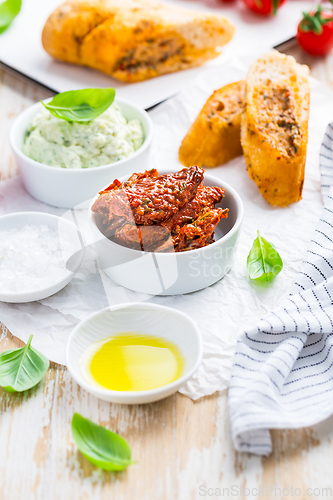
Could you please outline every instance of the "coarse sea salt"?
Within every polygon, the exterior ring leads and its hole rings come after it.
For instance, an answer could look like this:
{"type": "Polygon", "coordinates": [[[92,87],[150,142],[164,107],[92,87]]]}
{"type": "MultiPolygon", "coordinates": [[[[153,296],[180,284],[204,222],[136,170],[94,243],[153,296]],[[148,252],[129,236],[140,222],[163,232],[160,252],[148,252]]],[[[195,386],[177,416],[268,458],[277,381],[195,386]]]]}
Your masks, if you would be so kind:
{"type": "Polygon", "coordinates": [[[61,241],[60,240],[58,231],[44,224],[39,225],[35,224],[30,225],[28,224],[19,229],[15,229],[0,232],[0,293],[24,293],[36,291],[46,288],[53,285],[66,277],[70,274],[66,267],[63,255],[71,255],[74,251],[74,245],[67,233],[61,233],[61,241]]]}

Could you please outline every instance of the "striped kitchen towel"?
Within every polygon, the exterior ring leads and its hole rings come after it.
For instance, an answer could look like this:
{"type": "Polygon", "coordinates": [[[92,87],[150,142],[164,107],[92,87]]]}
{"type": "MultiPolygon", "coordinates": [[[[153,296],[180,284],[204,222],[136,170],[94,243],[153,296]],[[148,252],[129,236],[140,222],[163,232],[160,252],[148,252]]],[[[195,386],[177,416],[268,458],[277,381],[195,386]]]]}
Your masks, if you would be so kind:
{"type": "Polygon", "coordinates": [[[290,296],[283,304],[270,313],[255,326],[245,332],[237,343],[229,390],[229,409],[234,447],[239,451],[255,453],[261,455],[269,455],[272,450],[269,429],[298,428],[313,425],[333,414],[333,185],[333,126],[329,124],[320,152],[320,162],[324,208],[320,221],[310,245],[307,255],[290,296]]]}

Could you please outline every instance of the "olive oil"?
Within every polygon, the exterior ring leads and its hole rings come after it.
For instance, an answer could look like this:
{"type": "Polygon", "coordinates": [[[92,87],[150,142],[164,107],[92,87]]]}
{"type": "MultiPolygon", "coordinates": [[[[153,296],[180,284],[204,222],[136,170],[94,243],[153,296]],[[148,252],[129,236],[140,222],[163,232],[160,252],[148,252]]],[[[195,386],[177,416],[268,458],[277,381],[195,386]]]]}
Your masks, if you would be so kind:
{"type": "Polygon", "coordinates": [[[125,332],[100,341],[90,346],[84,354],[81,361],[81,369],[86,380],[94,385],[116,391],[143,391],[157,388],[173,382],[183,374],[185,362],[181,352],[177,345],[160,337],[145,335],[129,332],[125,332]]]}

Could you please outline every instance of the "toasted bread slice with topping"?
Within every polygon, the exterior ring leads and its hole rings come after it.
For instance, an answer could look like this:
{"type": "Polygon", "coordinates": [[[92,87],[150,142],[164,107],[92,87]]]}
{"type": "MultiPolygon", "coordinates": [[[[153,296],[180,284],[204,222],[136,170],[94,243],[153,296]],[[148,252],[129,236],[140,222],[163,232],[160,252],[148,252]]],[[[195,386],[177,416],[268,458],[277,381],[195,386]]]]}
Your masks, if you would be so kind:
{"type": "Polygon", "coordinates": [[[42,33],[42,41],[44,49],[55,58],[74,63],[89,66],[111,75],[125,82],[137,82],[160,75],[200,65],[206,61],[219,55],[219,48],[224,45],[231,39],[234,32],[233,26],[223,17],[179,8],[177,6],[161,4],[154,0],[68,0],[54,11],[47,20],[42,33]]]}
{"type": "Polygon", "coordinates": [[[244,111],[242,116],[241,141],[249,175],[256,183],[263,197],[272,205],[286,206],[301,199],[304,179],[307,144],[308,140],[308,127],[310,92],[308,77],[309,70],[307,66],[298,64],[293,57],[284,55],[272,50],[258,59],[250,68],[246,83],[244,111]]]}
{"type": "Polygon", "coordinates": [[[229,84],[214,92],[209,98],[202,109],[183,140],[179,150],[179,158],[182,164],[189,167],[193,165],[197,165],[207,167],[214,167],[227,162],[233,158],[242,154],[242,150],[240,142],[240,136],[241,116],[244,98],[245,82],[241,81],[229,84]]]}

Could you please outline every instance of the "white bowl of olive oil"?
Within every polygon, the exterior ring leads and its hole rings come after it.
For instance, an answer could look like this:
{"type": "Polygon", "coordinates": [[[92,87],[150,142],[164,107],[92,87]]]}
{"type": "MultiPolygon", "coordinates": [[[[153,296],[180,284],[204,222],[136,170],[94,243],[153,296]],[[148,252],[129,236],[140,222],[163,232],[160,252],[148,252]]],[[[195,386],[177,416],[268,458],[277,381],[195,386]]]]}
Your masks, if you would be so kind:
{"type": "Polygon", "coordinates": [[[198,328],[192,319],[180,311],[151,303],[131,303],[106,308],[92,315],[80,323],[71,334],[66,347],[66,361],[68,369],[75,381],[84,389],[98,398],[114,403],[131,404],[150,403],[167,397],[177,391],[196,371],[201,361],[202,353],[201,335],[198,328]]]}

